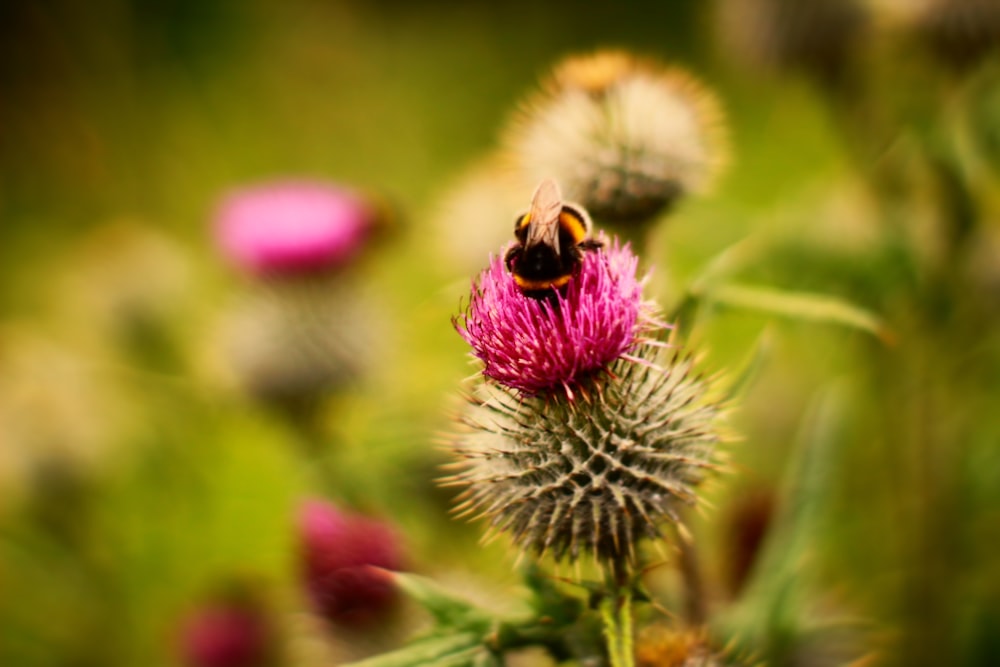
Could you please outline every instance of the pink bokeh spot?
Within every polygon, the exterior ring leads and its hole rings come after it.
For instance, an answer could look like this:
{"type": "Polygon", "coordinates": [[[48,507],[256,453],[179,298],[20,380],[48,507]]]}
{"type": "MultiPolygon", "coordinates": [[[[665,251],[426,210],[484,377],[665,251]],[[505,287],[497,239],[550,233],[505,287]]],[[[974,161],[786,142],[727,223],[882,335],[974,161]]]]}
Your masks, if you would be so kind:
{"type": "Polygon", "coordinates": [[[348,189],[316,181],[281,181],[232,191],[220,204],[216,219],[217,241],[221,251],[231,262],[242,269],[255,274],[269,273],[304,272],[338,267],[350,261],[364,244],[372,224],[372,211],[363,198],[348,189]]]}

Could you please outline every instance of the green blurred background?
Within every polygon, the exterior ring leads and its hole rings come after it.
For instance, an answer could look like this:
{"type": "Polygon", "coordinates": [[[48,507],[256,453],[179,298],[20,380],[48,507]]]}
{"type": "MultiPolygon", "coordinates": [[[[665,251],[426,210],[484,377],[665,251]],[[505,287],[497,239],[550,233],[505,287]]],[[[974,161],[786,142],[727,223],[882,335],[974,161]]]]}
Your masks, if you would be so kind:
{"type": "MultiPolygon", "coordinates": [[[[277,609],[300,614],[303,603],[295,583],[293,512],[302,496],[316,494],[396,522],[405,536],[412,567],[501,607],[517,595],[517,575],[502,541],[478,548],[479,527],[448,519],[449,493],[434,487],[444,455],[434,447],[462,379],[475,372],[450,321],[485,255],[457,256],[447,239],[453,224],[477,225],[477,219],[444,220],[439,205],[467,169],[496,147],[499,130],[520,100],[558,58],[604,46],[624,47],[686,66],[718,93],[729,120],[733,160],[719,188],[684,202],[648,241],[644,259],[654,270],[651,288],[669,310],[690,292],[696,305],[684,329],[710,370],[733,374],[759,349],[759,370],[732,412],[731,470],[705,491],[715,507],[695,520],[715,607],[734,610],[732,522],[754,497],[775,502],[775,538],[733,623],[756,637],[773,664],[838,664],[814,646],[864,641],[877,664],[986,664],[1000,649],[1000,564],[993,554],[1000,527],[1000,357],[995,165],[1000,109],[995,61],[955,70],[901,40],[880,37],[847,52],[853,74],[810,78],[809,72],[754,69],[716,26],[716,5],[702,2],[575,3],[339,2],[335,1],[3,2],[0,16],[0,665],[178,665],[173,636],[177,620],[201,595],[236,577],[263,583],[277,609]],[[378,364],[359,386],[330,400],[323,426],[328,452],[302,454],[302,433],[234,390],[221,367],[215,324],[245,285],[217,256],[211,234],[211,212],[222,191],[286,175],[325,178],[380,192],[394,209],[392,233],[362,266],[363,286],[380,316],[378,364]],[[740,307],[695,281],[708,267],[745,283],[781,290],[788,301],[755,298],[740,307]],[[812,317],[807,291],[873,312],[892,335],[881,338],[826,310],[812,317]],[[849,639],[802,639],[832,616],[848,616],[865,629],[849,639]]],[[[657,583],[670,599],[670,576],[657,583]]]]}

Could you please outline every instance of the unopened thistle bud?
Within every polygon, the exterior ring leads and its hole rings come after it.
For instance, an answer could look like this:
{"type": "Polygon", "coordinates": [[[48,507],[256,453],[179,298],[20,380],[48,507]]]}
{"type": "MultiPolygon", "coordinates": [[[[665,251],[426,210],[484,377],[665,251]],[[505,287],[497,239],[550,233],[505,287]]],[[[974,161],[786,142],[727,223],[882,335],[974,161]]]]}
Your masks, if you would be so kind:
{"type": "Polygon", "coordinates": [[[687,72],[620,51],[601,51],[590,55],[570,57],[556,65],[540,92],[527,100],[506,131],[505,146],[516,168],[533,182],[549,176],[559,181],[567,198],[584,206],[596,220],[611,225],[639,225],[650,221],[686,194],[702,191],[712,182],[724,160],[721,111],[714,96],[687,72]]]}
{"type": "Polygon", "coordinates": [[[836,84],[840,82],[869,21],[868,13],[860,0],[719,0],[716,4],[718,32],[727,55],[742,65],[774,72],[800,72],[814,77],[824,84],[836,84]]]}
{"type": "Polygon", "coordinates": [[[993,0],[923,0],[913,3],[913,10],[909,17],[913,31],[924,41],[935,56],[945,63],[958,70],[971,69],[989,55],[1000,51],[1000,4],[993,0]]]}
{"type": "Polygon", "coordinates": [[[346,512],[325,501],[311,500],[303,504],[299,518],[299,531],[302,574],[310,602],[318,615],[335,624],[356,627],[365,625],[385,616],[397,603],[398,593],[390,576],[381,569],[397,570],[403,565],[403,552],[399,536],[389,524],[376,519],[346,512]]]}

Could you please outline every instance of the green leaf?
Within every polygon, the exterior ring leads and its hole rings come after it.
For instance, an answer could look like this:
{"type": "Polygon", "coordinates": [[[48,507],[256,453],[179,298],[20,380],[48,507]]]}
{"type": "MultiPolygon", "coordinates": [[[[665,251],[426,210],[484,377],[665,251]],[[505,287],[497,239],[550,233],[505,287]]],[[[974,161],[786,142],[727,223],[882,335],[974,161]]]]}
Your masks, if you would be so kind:
{"type": "Polygon", "coordinates": [[[436,635],[416,640],[397,650],[343,666],[346,667],[476,667],[484,664],[481,657],[490,655],[482,643],[482,637],[475,633],[466,632],[444,636],[436,635]]]}
{"type": "Polygon", "coordinates": [[[430,633],[412,641],[400,649],[351,664],[350,667],[499,667],[501,663],[489,648],[495,645],[494,641],[500,622],[488,612],[454,595],[432,580],[415,574],[386,571],[393,579],[397,586],[431,613],[436,623],[430,633]]]}
{"type": "Polygon", "coordinates": [[[757,557],[752,577],[738,601],[715,619],[716,626],[739,647],[752,653],[762,651],[771,664],[782,664],[807,641],[809,634],[835,633],[841,627],[843,619],[817,612],[818,583],[810,566],[819,537],[824,531],[824,516],[828,509],[840,447],[846,438],[845,425],[851,423],[844,385],[832,384],[819,394],[803,418],[795,452],[790,462],[780,495],[780,503],[769,527],[766,541],[757,557]]]}
{"type": "Polygon", "coordinates": [[[397,586],[431,613],[439,627],[450,628],[457,628],[465,630],[484,632],[494,624],[494,619],[488,612],[454,595],[432,580],[415,574],[387,571],[392,577],[397,586]]]}
{"type": "Polygon", "coordinates": [[[891,332],[877,315],[865,309],[836,297],[808,292],[787,291],[771,287],[744,285],[730,283],[715,287],[704,293],[702,298],[706,301],[725,306],[759,311],[799,320],[842,325],[867,332],[888,343],[894,338],[891,332]]]}

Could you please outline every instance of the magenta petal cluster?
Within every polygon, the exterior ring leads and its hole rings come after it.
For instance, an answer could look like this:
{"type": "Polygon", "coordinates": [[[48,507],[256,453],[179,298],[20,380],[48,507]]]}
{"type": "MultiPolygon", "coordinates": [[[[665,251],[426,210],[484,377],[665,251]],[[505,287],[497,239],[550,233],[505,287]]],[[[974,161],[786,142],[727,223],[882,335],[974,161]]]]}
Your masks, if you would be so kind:
{"type": "Polygon", "coordinates": [[[323,500],[308,500],[300,509],[299,524],[303,573],[307,591],[315,610],[326,619],[342,625],[363,625],[377,618],[390,609],[397,598],[397,590],[389,575],[382,570],[399,570],[404,563],[401,542],[394,529],[386,523],[369,517],[348,513],[323,500]]]}
{"type": "Polygon", "coordinates": [[[500,258],[495,258],[474,283],[471,300],[463,314],[454,321],[455,327],[484,365],[484,375],[529,395],[561,387],[572,397],[572,385],[629,352],[644,333],[654,327],[649,305],[642,300],[642,282],[637,276],[637,259],[627,244],[623,246],[616,241],[606,242],[602,251],[586,252],[580,270],[554,300],[539,300],[524,296],[500,258]]]}
{"type": "Polygon", "coordinates": [[[351,260],[363,245],[371,229],[373,217],[371,208],[363,198],[351,190],[319,181],[280,181],[248,187],[231,192],[220,204],[216,216],[216,236],[221,252],[236,266],[253,274],[294,273],[337,267],[351,260]]]}

